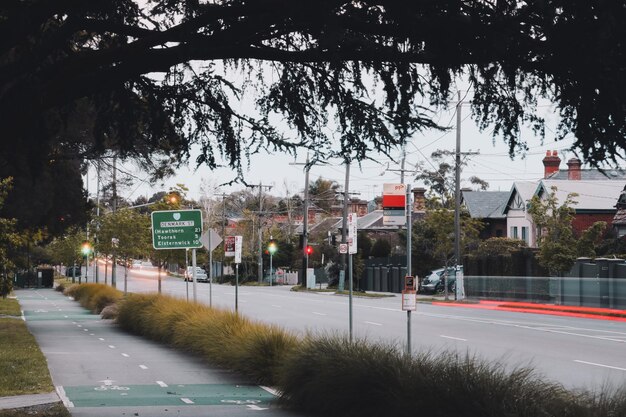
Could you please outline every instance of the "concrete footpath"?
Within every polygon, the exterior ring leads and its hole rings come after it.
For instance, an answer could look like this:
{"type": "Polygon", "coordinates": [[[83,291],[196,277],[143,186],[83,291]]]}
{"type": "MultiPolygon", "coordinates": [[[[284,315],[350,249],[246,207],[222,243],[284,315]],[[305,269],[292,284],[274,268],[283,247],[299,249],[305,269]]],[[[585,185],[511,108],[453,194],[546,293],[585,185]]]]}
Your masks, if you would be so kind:
{"type": "Polygon", "coordinates": [[[110,320],[104,320],[84,309],[76,302],[51,289],[33,289],[16,291],[27,324],[47,359],[56,393],[33,396],[6,397],[0,400],[0,408],[16,408],[62,400],[72,415],[77,417],[140,416],[196,416],[203,415],[236,417],[249,416],[252,411],[268,416],[288,417],[297,415],[277,407],[275,394],[271,388],[258,386],[229,371],[209,367],[197,358],[157,343],[123,332],[110,320]]]}

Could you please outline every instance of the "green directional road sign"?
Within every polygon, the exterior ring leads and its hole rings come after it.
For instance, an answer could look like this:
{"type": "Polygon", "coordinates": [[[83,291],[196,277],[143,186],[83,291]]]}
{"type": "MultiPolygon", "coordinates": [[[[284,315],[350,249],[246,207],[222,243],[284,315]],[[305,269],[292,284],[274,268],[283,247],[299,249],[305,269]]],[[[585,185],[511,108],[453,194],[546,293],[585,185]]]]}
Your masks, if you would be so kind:
{"type": "Polygon", "coordinates": [[[154,211],[151,216],[153,245],[154,249],[178,249],[199,248],[203,246],[200,240],[202,232],[202,215],[200,210],[172,210],[168,211],[154,211]]]}

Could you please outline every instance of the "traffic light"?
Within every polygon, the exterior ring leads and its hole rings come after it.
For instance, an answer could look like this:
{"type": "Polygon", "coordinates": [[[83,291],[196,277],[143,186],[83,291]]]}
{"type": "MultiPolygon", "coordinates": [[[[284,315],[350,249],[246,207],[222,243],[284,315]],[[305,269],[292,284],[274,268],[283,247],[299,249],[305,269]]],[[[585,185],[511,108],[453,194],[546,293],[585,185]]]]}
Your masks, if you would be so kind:
{"type": "Polygon", "coordinates": [[[269,241],[268,248],[268,252],[272,255],[274,255],[278,249],[276,242],[273,239],[269,241]]]}
{"type": "Polygon", "coordinates": [[[91,244],[87,241],[84,241],[82,244],[81,248],[81,252],[84,257],[88,257],[91,254],[92,250],[91,244]]]}
{"type": "Polygon", "coordinates": [[[311,255],[313,254],[313,250],[312,246],[307,246],[305,250],[305,251],[307,255],[311,255]]]}

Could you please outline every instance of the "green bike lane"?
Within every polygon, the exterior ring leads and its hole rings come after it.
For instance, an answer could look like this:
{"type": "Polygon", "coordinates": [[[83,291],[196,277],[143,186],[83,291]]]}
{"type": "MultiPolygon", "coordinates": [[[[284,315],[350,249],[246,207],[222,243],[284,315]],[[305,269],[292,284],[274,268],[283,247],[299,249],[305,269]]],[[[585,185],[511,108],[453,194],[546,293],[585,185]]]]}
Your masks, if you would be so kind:
{"type": "Polygon", "coordinates": [[[104,320],[82,308],[79,304],[57,292],[47,289],[17,291],[17,295],[29,328],[36,338],[46,358],[57,392],[72,415],[77,417],[142,415],[147,416],[248,416],[255,413],[271,416],[296,416],[292,413],[277,407],[275,394],[270,388],[253,385],[230,371],[208,367],[197,358],[156,343],[122,332],[111,320],[104,320]]]}

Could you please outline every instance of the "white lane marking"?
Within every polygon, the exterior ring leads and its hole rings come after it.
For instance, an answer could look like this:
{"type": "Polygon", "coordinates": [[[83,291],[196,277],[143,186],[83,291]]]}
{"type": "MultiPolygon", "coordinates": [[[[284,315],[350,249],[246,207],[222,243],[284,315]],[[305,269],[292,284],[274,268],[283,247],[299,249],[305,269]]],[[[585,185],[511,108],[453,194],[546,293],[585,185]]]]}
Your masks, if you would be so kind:
{"type": "Polygon", "coordinates": [[[104,341],[106,339],[102,338],[97,338],[101,341],[104,341]]]}
{"type": "Polygon", "coordinates": [[[77,324],[77,322],[73,321],[72,320],[72,324],[77,324]]]}
{"type": "Polygon", "coordinates": [[[187,404],[194,404],[194,402],[188,398],[180,398],[181,400],[182,401],[187,404]]]}
{"type": "Polygon", "coordinates": [[[95,334],[93,333],[88,334],[91,336],[95,336],[95,334]]]}
{"type": "Polygon", "coordinates": [[[117,348],[113,345],[108,345],[109,348],[113,349],[117,348]]]}
{"type": "Polygon", "coordinates": [[[283,308],[279,305],[271,305],[272,307],[279,308],[283,308]]]}
{"type": "Polygon", "coordinates": [[[86,332],[90,331],[87,329],[86,329],[82,329],[86,332]]]}
{"type": "Polygon", "coordinates": [[[66,394],[64,389],[63,386],[56,386],[56,391],[58,395],[65,407],[69,408],[73,408],[74,404],[70,401],[66,394]]]}
{"type": "Polygon", "coordinates": [[[68,318],[68,316],[66,315],[64,315],[64,318],[68,318]]]}
{"type": "Polygon", "coordinates": [[[164,382],[162,381],[156,381],[156,382],[159,386],[165,388],[169,386],[164,382]]]}
{"type": "Polygon", "coordinates": [[[453,340],[462,341],[467,341],[467,339],[466,339],[455,337],[443,335],[440,335],[440,337],[453,340]]]}
{"type": "Polygon", "coordinates": [[[263,408],[256,405],[252,405],[248,404],[247,407],[252,410],[259,411],[267,410],[269,408],[263,408]]]}
{"type": "Polygon", "coordinates": [[[121,353],[121,355],[127,358],[131,356],[125,353],[121,353]]]}
{"type": "Polygon", "coordinates": [[[317,312],[312,312],[312,314],[321,316],[325,316],[328,314],[317,312]]]}
{"type": "Polygon", "coordinates": [[[279,396],[279,392],[269,387],[265,386],[259,386],[260,388],[273,395],[277,397],[279,396]]]}
{"type": "Polygon", "coordinates": [[[81,324],[77,324],[77,327],[81,328],[83,326],[81,324]]]}
{"type": "Polygon", "coordinates": [[[618,370],[625,371],[626,371],[626,368],[617,367],[613,366],[596,363],[579,360],[574,360],[574,362],[575,362],[588,365],[601,367],[618,370]]]}
{"type": "Polygon", "coordinates": [[[367,321],[364,322],[364,323],[377,326],[382,326],[383,324],[375,322],[367,321]]]}
{"type": "Polygon", "coordinates": [[[145,365],[139,365],[140,368],[144,370],[146,370],[149,368],[145,365]]]}

